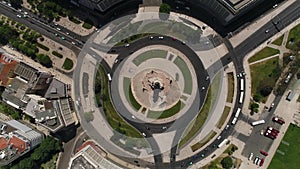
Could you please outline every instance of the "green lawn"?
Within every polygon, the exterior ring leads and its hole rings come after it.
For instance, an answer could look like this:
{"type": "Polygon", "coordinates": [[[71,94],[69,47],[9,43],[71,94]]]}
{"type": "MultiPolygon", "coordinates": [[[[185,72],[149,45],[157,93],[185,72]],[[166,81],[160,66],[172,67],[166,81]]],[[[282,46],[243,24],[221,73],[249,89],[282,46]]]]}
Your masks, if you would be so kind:
{"type": "Polygon", "coordinates": [[[139,110],[141,106],[136,100],[133,95],[131,88],[130,82],[130,78],[124,77],[123,81],[123,85],[125,94],[125,96],[127,100],[136,111],[138,111],[139,110]]]}
{"type": "Polygon", "coordinates": [[[227,74],[228,82],[228,93],[227,97],[226,102],[232,103],[233,102],[234,88],[234,78],[233,73],[229,73],[227,74]]]}
{"type": "Polygon", "coordinates": [[[282,141],[287,143],[286,145],[282,142],[279,146],[277,150],[279,150],[284,153],[284,155],[280,154],[281,153],[276,152],[268,168],[271,169],[298,169],[300,165],[300,159],[299,161],[300,153],[299,149],[300,141],[299,137],[300,135],[300,128],[292,124],[291,123],[282,141]]]}
{"type": "Polygon", "coordinates": [[[120,132],[129,137],[140,138],[142,138],[143,137],[140,132],[139,132],[125,121],[121,116],[117,113],[112,104],[109,96],[108,79],[103,67],[101,66],[99,66],[98,71],[100,70],[100,74],[99,74],[102,78],[103,79],[103,83],[101,91],[102,93],[100,94],[106,98],[107,99],[103,100],[103,107],[106,118],[111,127],[115,130],[120,132]]]}
{"type": "Polygon", "coordinates": [[[149,50],[151,51],[147,51],[141,54],[134,59],[133,60],[132,62],[137,66],[139,66],[139,65],[147,60],[154,58],[166,58],[167,54],[167,51],[163,50],[149,50]]]}
{"type": "Polygon", "coordinates": [[[175,106],[171,107],[171,108],[166,110],[162,112],[154,111],[149,110],[147,116],[148,118],[157,119],[161,119],[170,117],[174,115],[180,111],[185,105],[183,102],[179,101],[178,101],[175,106]]]}
{"type": "Polygon", "coordinates": [[[74,64],[72,60],[68,58],[66,58],[63,64],[62,68],[67,70],[71,70],[72,69],[74,64]]]}
{"type": "Polygon", "coordinates": [[[179,142],[179,147],[183,146],[186,143],[197,133],[205,122],[207,118],[210,111],[211,105],[212,104],[211,99],[211,86],[208,90],[208,92],[207,97],[203,106],[201,110],[198,114],[196,118],[196,119],[192,120],[195,122],[191,122],[188,127],[189,128],[189,132],[182,138],[181,139],[180,144],[179,142]],[[191,125],[193,126],[190,126],[191,125]]]}
{"type": "Polygon", "coordinates": [[[294,28],[290,30],[288,38],[286,45],[287,48],[291,49],[295,48],[295,44],[294,46],[295,43],[296,42],[300,41],[300,24],[298,24],[298,25],[294,27],[294,28]],[[294,43],[290,43],[291,41],[291,39],[294,43]]]}
{"type": "Polygon", "coordinates": [[[281,36],[271,43],[278,46],[281,46],[283,41],[284,35],[281,36]]]}
{"type": "Polygon", "coordinates": [[[184,77],[184,91],[182,92],[189,94],[193,93],[192,92],[192,76],[188,66],[187,65],[183,59],[178,56],[177,56],[175,60],[174,59],[174,64],[176,64],[179,69],[180,69],[184,77]]]}
{"type": "MultiPolygon", "coordinates": [[[[273,88],[281,73],[281,70],[279,66],[279,59],[280,58],[276,57],[266,61],[255,64],[250,66],[251,72],[251,80],[252,90],[251,88],[252,96],[253,96],[256,94],[261,95],[261,89],[266,88],[264,87],[268,86],[273,88]]],[[[265,102],[267,98],[268,97],[263,97],[262,101],[265,102]]]]}
{"type": "Polygon", "coordinates": [[[230,107],[226,106],[225,107],[222,114],[221,118],[218,123],[217,126],[220,130],[226,120],[228,116],[231,109],[230,107]]]}
{"type": "Polygon", "coordinates": [[[266,47],[260,51],[253,56],[248,60],[250,64],[251,63],[265,58],[272,56],[276,54],[279,54],[280,51],[277,49],[275,49],[270,47],[266,47]]]}
{"type": "Polygon", "coordinates": [[[194,152],[201,148],[201,147],[210,141],[217,133],[214,131],[211,132],[202,140],[191,146],[192,151],[194,152]]]}

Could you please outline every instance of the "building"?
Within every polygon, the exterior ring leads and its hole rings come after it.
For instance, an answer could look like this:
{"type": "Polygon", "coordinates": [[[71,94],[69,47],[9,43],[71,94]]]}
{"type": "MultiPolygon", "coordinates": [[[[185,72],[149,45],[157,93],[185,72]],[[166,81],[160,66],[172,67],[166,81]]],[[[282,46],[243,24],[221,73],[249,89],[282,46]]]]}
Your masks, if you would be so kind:
{"type": "Polygon", "coordinates": [[[69,165],[69,169],[77,169],[81,168],[90,169],[122,169],[121,167],[111,162],[105,158],[108,155],[103,151],[92,141],[87,141],[81,146],[77,149],[77,153],[71,158],[69,165]]]}
{"type": "Polygon", "coordinates": [[[0,124],[3,125],[8,125],[6,126],[8,127],[1,131],[0,138],[0,165],[3,166],[8,164],[12,162],[27,153],[31,150],[38,146],[42,141],[45,137],[40,133],[19,122],[15,120],[10,120],[12,121],[9,121],[5,124],[0,124]]]}
{"type": "Polygon", "coordinates": [[[36,122],[40,124],[52,132],[56,132],[63,127],[67,127],[75,123],[76,116],[73,108],[73,104],[70,95],[70,85],[64,83],[56,79],[50,74],[46,72],[42,72],[26,64],[21,62],[16,67],[14,71],[15,77],[2,94],[2,98],[4,102],[17,109],[22,110],[26,114],[34,118],[36,122]]]}
{"type": "Polygon", "coordinates": [[[14,71],[18,63],[15,59],[8,55],[0,52],[0,86],[4,86],[5,87],[10,84],[15,76],[14,71]]]}
{"type": "Polygon", "coordinates": [[[125,1],[127,0],[78,0],[78,4],[85,6],[93,10],[99,11],[102,12],[106,12],[107,10],[115,5],[119,4],[120,3],[125,1]]]}

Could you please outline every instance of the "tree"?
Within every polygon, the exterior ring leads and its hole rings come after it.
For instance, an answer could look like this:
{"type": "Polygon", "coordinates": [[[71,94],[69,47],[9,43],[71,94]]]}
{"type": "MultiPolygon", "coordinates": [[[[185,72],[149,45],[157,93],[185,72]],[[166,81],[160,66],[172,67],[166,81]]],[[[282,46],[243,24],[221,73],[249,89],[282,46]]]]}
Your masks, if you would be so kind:
{"type": "Polygon", "coordinates": [[[253,100],[256,102],[260,102],[262,98],[262,96],[258,94],[256,94],[253,96],[253,100]]]}
{"type": "Polygon", "coordinates": [[[223,168],[228,169],[230,169],[231,168],[233,164],[232,159],[230,156],[226,156],[228,157],[223,158],[221,162],[223,168]]]}
{"type": "Polygon", "coordinates": [[[21,6],[23,3],[23,1],[21,0],[10,0],[11,5],[16,8],[21,8],[21,6]]]}
{"type": "Polygon", "coordinates": [[[170,14],[171,8],[168,4],[164,3],[163,2],[160,6],[159,12],[162,13],[170,14]]]}
{"type": "Polygon", "coordinates": [[[264,86],[266,87],[262,87],[260,91],[261,95],[265,97],[267,96],[272,92],[273,88],[270,86],[264,86]]]}
{"type": "Polygon", "coordinates": [[[48,68],[52,67],[52,62],[49,56],[44,54],[38,54],[37,57],[37,61],[39,62],[44,66],[48,68]]]}

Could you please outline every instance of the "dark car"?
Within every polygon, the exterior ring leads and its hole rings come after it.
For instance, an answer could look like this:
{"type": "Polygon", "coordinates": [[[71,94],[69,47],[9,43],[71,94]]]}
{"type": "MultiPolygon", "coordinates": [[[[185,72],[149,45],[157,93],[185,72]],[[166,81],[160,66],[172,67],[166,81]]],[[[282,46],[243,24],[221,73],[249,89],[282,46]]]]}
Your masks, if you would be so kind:
{"type": "Polygon", "coordinates": [[[274,128],[269,126],[268,129],[269,130],[271,130],[273,132],[279,133],[279,130],[275,129],[274,128]]]}
{"type": "Polygon", "coordinates": [[[259,164],[259,166],[262,166],[264,162],[264,158],[262,158],[259,164]]]}
{"type": "Polygon", "coordinates": [[[265,133],[264,135],[269,138],[274,140],[276,137],[266,132],[265,133]]]}
{"type": "Polygon", "coordinates": [[[268,153],[262,150],[260,150],[260,153],[265,156],[268,156],[268,153]]]}
{"type": "Polygon", "coordinates": [[[282,119],[277,117],[273,117],[272,119],[273,121],[278,123],[282,125],[286,122],[282,119]]]}

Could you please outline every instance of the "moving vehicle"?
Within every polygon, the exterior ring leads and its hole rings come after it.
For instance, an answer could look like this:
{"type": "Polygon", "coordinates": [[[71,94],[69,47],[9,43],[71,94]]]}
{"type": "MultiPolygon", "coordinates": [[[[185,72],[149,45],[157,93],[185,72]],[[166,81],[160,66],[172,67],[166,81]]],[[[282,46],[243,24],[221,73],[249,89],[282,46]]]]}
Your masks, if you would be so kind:
{"type": "Polygon", "coordinates": [[[108,73],[107,76],[109,81],[113,81],[112,80],[110,73],[108,73]]]}
{"type": "Polygon", "coordinates": [[[218,148],[220,148],[225,145],[228,140],[229,139],[224,139],[218,146],[218,148]]]}
{"type": "Polygon", "coordinates": [[[240,90],[243,91],[244,91],[244,79],[240,79],[240,90]]]}
{"type": "Polygon", "coordinates": [[[259,124],[264,124],[265,122],[265,120],[257,120],[259,121],[255,121],[251,123],[252,126],[261,125],[259,124]]]}
{"type": "Polygon", "coordinates": [[[236,124],[237,118],[235,116],[234,119],[233,118],[232,123],[233,125],[236,124]]]}
{"type": "Polygon", "coordinates": [[[282,125],[286,122],[284,120],[278,117],[274,117],[271,119],[275,122],[280,123],[278,124],[282,125]]]}
{"type": "Polygon", "coordinates": [[[238,108],[235,114],[235,116],[237,119],[241,111],[241,108],[238,108]]]}
{"type": "Polygon", "coordinates": [[[165,38],[162,36],[157,37],[161,40],[163,40],[165,38]]]}
{"type": "Polygon", "coordinates": [[[241,105],[243,103],[244,93],[245,92],[241,92],[239,102],[241,105]]]}

